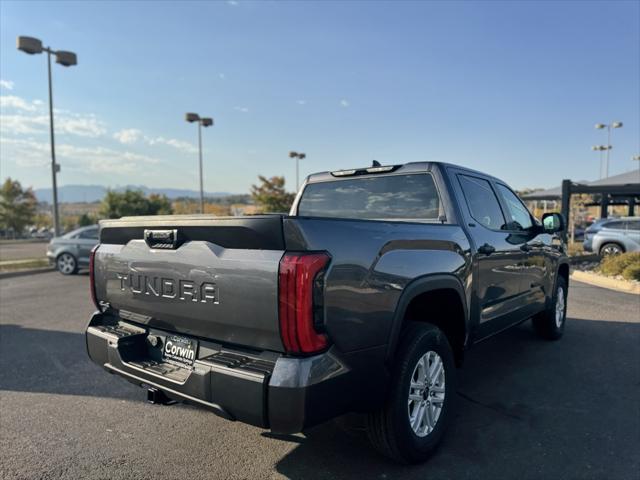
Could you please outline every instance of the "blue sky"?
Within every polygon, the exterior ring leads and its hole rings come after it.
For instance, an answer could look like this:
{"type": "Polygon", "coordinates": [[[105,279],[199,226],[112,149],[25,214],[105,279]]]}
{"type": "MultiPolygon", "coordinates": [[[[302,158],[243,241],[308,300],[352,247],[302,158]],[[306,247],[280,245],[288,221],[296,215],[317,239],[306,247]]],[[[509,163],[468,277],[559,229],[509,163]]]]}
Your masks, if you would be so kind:
{"type": "Polygon", "coordinates": [[[285,175],[289,189],[295,185],[295,165],[286,154],[293,149],[308,154],[301,164],[301,174],[370,164],[373,158],[385,163],[431,160],[452,162],[496,174],[518,188],[555,186],[562,178],[597,179],[599,170],[598,154],[590,150],[591,145],[606,143],[605,133],[592,128],[596,122],[623,121],[624,127],[613,132],[611,174],[633,169],[632,155],[640,154],[640,1],[435,2],[274,2],[270,1],[170,2],[14,2],[0,1],[1,177],[11,176],[33,187],[50,187],[47,121],[46,57],[27,55],[15,50],[16,35],[36,36],[56,49],[76,51],[80,65],[68,69],[54,64],[54,80],[60,184],[143,185],[197,189],[197,129],[182,119],[187,110],[214,117],[216,125],[204,131],[205,189],[209,191],[246,192],[258,175],[285,175]]]}

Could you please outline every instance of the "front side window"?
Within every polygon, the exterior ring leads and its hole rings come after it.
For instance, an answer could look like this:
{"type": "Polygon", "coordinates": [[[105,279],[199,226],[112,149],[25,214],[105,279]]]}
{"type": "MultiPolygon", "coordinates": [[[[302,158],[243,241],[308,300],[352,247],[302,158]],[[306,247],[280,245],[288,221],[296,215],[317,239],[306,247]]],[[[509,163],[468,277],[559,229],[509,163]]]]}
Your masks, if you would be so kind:
{"type": "Polygon", "coordinates": [[[475,177],[464,175],[458,175],[461,185],[471,216],[479,223],[488,228],[495,230],[499,230],[504,229],[505,221],[499,202],[490,184],[487,180],[475,177]]]}
{"type": "Polygon", "coordinates": [[[528,229],[533,226],[531,214],[526,207],[515,193],[505,186],[501,184],[496,184],[499,191],[506,203],[509,217],[510,229],[528,229]]]}
{"type": "Polygon", "coordinates": [[[440,201],[434,181],[430,174],[410,174],[406,175],[390,175],[375,177],[352,178],[340,180],[307,184],[304,190],[298,206],[298,216],[304,216],[382,220],[437,220],[440,212],[440,201]]]}

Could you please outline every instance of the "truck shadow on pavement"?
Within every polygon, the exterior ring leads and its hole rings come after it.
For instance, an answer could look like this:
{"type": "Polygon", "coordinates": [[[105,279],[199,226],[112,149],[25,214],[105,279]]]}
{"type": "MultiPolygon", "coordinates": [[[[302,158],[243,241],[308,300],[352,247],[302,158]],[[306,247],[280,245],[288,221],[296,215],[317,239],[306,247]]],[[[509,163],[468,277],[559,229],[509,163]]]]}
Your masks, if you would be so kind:
{"type": "Polygon", "coordinates": [[[89,395],[122,399],[140,400],[141,396],[138,388],[112,376],[108,375],[90,361],[87,355],[84,335],[80,333],[38,329],[34,329],[11,324],[2,324],[0,328],[0,390],[71,395],[89,395]]]}
{"type": "Polygon", "coordinates": [[[464,368],[458,370],[457,414],[439,451],[425,464],[416,466],[401,466],[382,458],[368,446],[364,432],[354,428],[347,430],[332,422],[311,429],[295,439],[299,444],[276,465],[277,471],[289,479],[344,478],[390,479],[493,478],[627,478],[640,468],[639,446],[640,416],[637,403],[640,381],[638,350],[640,343],[640,324],[584,320],[569,318],[565,337],[558,342],[546,342],[536,338],[529,321],[482,343],[467,352],[464,368]]]}

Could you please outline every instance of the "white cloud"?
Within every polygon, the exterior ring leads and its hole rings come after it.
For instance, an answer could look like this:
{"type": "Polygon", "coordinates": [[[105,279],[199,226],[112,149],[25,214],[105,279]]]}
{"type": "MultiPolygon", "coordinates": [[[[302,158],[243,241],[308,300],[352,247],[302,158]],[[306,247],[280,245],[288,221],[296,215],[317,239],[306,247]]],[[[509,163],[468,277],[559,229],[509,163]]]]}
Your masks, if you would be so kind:
{"type": "Polygon", "coordinates": [[[346,108],[350,106],[350,102],[345,99],[341,99],[343,100],[340,100],[340,106],[344,108],[346,108]]]}
{"type": "Polygon", "coordinates": [[[123,144],[132,144],[137,142],[143,135],[141,131],[137,129],[131,128],[129,129],[123,129],[114,133],[113,136],[116,140],[123,144]]]}
{"type": "Polygon", "coordinates": [[[308,102],[305,100],[304,100],[300,99],[302,100],[298,100],[295,102],[299,105],[304,105],[308,102]]]}
{"type": "Polygon", "coordinates": [[[29,102],[19,97],[12,95],[2,95],[0,98],[0,108],[20,110],[27,111],[36,111],[40,104],[36,104],[32,102],[29,102]]]}
{"type": "Polygon", "coordinates": [[[249,112],[249,108],[247,107],[240,106],[236,106],[235,108],[234,106],[234,110],[244,113],[245,113],[249,112]]]}
{"type": "Polygon", "coordinates": [[[1,79],[0,80],[0,88],[3,88],[9,90],[13,90],[14,86],[14,82],[12,81],[1,79]]]}
{"type": "Polygon", "coordinates": [[[231,6],[238,6],[239,4],[240,3],[236,0],[227,0],[227,2],[226,3],[231,6]]]}
{"type": "MultiPolygon", "coordinates": [[[[75,170],[90,173],[130,173],[144,170],[150,165],[158,164],[158,160],[152,157],[126,151],[119,151],[103,147],[80,147],[68,144],[58,144],[56,148],[57,159],[60,163],[63,170],[75,170]]],[[[50,161],[50,147],[48,142],[40,142],[33,139],[20,139],[1,137],[0,142],[3,147],[3,157],[9,160],[13,160],[18,166],[30,168],[38,168],[48,165],[50,161]]]]}
{"type": "Polygon", "coordinates": [[[224,80],[225,78],[225,74],[223,73],[219,73],[218,76],[221,80],[224,80]]]}
{"type": "MultiPolygon", "coordinates": [[[[20,97],[9,95],[2,95],[0,99],[0,106],[4,110],[0,117],[0,130],[3,135],[17,135],[47,133],[49,126],[49,115],[41,100],[28,101],[20,97]]],[[[54,122],[56,133],[74,135],[84,137],[97,137],[106,133],[106,129],[103,123],[93,114],[80,114],[71,112],[67,110],[54,110],[55,117],[54,122]]]]}
{"type": "Polygon", "coordinates": [[[155,145],[159,144],[163,145],[167,145],[177,149],[192,153],[197,151],[196,147],[190,143],[176,139],[170,138],[166,138],[161,136],[152,138],[145,136],[144,141],[149,145],[155,145]]]}
{"type": "Polygon", "coordinates": [[[96,116],[92,114],[76,114],[72,113],[65,116],[60,116],[55,119],[55,127],[57,133],[63,133],[85,137],[98,137],[105,134],[107,130],[102,122],[98,120],[96,116]]]}
{"type": "Polygon", "coordinates": [[[113,137],[119,142],[126,145],[134,144],[141,141],[150,146],[165,145],[187,152],[192,153],[198,150],[191,143],[173,138],[168,138],[161,136],[151,137],[153,136],[146,135],[141,130],[133,128],[129,128],[120,130],[114,133],[113,137]]]}

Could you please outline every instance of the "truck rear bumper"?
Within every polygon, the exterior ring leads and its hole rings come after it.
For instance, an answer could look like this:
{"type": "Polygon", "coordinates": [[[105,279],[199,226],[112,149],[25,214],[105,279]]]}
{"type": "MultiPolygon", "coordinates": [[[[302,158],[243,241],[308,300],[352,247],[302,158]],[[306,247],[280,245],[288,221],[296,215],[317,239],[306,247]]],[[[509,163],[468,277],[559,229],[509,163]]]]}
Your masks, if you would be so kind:
{"type": "Polygon", "coordinates": [[[271,352],[256,352],[233,349],[200,339],[198,352],[193,367],[185,367],[164,361],[160,346],[165,336],[173,333],[150,328],[97,312],[92,317],[86,330],[86,342],[89,357],[108,371],[144,388],[159,390],[171,399],[202,406],[227,419],[240,421],[281,433],[293,433],[349,411],[358,389],[358,381],[354,382],[353,372],[333,350],[315,356],[304,358],[291,358],[271,352]]]}

